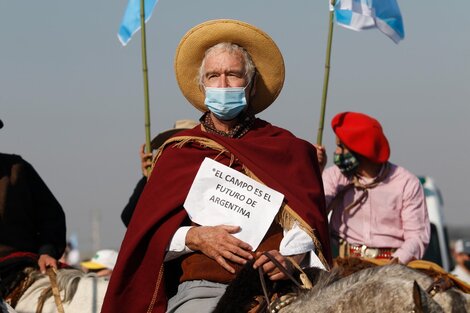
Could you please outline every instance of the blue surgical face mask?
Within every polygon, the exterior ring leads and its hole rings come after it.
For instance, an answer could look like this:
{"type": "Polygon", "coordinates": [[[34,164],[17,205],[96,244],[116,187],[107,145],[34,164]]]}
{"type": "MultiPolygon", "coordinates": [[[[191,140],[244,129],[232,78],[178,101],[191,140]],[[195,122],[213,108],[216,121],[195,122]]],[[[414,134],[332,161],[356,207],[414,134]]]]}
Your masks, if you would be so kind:
{"type": "Polygon", "coordinates": [[[229,120],[233,119],[239,115],[247,106],[247,102],[245,92],[246,87],[215,88],[211,87],[205,87],[205,104],[207,107],[215,116],[221,120],[229,120]]]}

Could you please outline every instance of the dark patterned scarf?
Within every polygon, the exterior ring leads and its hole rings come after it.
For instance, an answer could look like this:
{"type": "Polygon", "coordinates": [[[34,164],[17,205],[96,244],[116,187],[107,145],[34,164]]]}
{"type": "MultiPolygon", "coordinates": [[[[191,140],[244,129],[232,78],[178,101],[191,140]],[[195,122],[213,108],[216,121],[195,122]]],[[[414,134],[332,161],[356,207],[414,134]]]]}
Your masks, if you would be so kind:
{"type": "Polygon", "coordinates": [[[244,112],[240,114],[237,118],[237,122],[236,126],[232,128],[229,132],[220,131],[216,129],[214,124],[210,116],[210,112],[208,111],[203,114],[203,115],[199,120],[204,127],[207,132],[210,133],[220,135],[225,137],[234,138],[240,138],[248,132],[252,126],[255,120],[255,118],[252,114],[248,114],[244,112]]]}

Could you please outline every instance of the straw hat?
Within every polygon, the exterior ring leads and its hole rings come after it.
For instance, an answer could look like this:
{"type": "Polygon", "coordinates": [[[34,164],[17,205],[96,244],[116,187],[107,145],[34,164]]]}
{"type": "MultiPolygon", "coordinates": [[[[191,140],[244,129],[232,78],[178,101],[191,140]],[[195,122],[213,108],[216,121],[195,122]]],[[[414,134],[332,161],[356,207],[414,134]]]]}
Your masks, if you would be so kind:
{"type": "Polygon", "coordinates": [[[171,137],[179,132],[184,130],[194,128],[197,124],[198,126],[199,122],[192,120],[177,120],[174,125],[174,128],[162,132],[152,139],[151,144],[152,151],[157,149],[167,140],[171,137]]]}
{"type": "Polygon", "coordinates": [[[174,67],[177,81],[183,94],[190,103],[199,110],[204,112],[208,110],[204,103],[204,94],[198,83],[198,71],[207,49],[221,42],[228,42],[236,44],[247,50],[255,65],[257,72],[256,93],[250,101],[250,106],[253,113],[259,113],[272,104],[279,94],[284,83],[285,71],[283,57],[278,47],[268,35],[261,30],[249,24],[235,20],[220,19],[208,21],[198,25],[187,32],[180,42],[176,51],[174,67]]]}

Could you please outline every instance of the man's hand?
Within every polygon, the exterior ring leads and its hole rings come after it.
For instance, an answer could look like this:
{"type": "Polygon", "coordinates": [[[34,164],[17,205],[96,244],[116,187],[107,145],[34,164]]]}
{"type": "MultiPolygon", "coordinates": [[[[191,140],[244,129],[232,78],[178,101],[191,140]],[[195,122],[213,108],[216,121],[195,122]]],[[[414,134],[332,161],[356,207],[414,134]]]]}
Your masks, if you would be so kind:
{"type": "MultiPolygon", "coordinates": [[[[256,255],[257,259],[253,265],[253,268],[256,269],[262,267],[264,273],[267,274],[270,280],[283,280],[289,278],[282,272],[281,272],[273,262],[271,262],[269,258],[258,251],[256,255]]],[[[292,264],[288,261],[286,257],[280,254],[279,250],[272,250],[267,252],[270,254],[281,264],[290,272],[292,272],[292,264]]],[[[300,255],[291,256],[298,265],[303,259],[306,254],[298,254],[300,255]]]]}
{"type": "Polygon", "coordinates": [[[57,269],[57,260],[54,258],[46,254],[41,254],[38,260],[38,265],[40,270],[42,274],[45,274],[46,272],[46,268],[48,267],[52,267],[56,269],[57,269]]]}
{"type": "Polygon", "coordinates": [[[237,263],[242,265],[246,263],[248,259],[252,259],[253,257],[250,252],[252,251],[252,247],[248,244],[231,235],[240,231],[240,227],[236,226],[220,225],[218,226],[199,226],[191,228],[187,233],[186,238],[186,246],[192,250],[196,251],[200,251],[214,260],[225,269],[231,273],[235,273],[235,269],[228,264],[227,260],[237,263]]]}
{"type": "Polygon", "coordinates": [[[317,157],[320,170],[322,173],[327,163],[327,156],[326,151],[324,147],[316,144],[313,145],[315,146],[317,153],[317,157]]]}
{"type": "Polygon", "coordinates": [[[140,154],[141,164],[141,168],[143,176],[148,177],[148,167],[149,169],[152,165],[152,160],[153,154],[151,153],[147,153],[145,152],[145,148],[146,144],[143,144],[141,147],[139,154],[140,154]]]}

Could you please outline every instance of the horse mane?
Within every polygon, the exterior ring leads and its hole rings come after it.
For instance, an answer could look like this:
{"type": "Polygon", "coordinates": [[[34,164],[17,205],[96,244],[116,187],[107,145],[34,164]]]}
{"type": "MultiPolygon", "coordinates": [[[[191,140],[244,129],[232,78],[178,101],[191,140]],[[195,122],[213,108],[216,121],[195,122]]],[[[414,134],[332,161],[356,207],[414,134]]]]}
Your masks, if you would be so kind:
{"type": "MultiPolygon", "coordinates": [[[[82,279],[91,277],[96,279],[98,276],[94,273],[85,273],[77,269],[62,269],[57,271],[57,283],[59,290],[64,292],[62,302],[70,302],[76,293],[79,284],[82,279]]],[[[43,293],[45,300],[53,296],[50,282],[49,277],[45,274],[43,274],[39,271],[35,271],[31,274],[33,280],[37,283],[30,287],[46,289],[48,290],[43,293]]]]}

